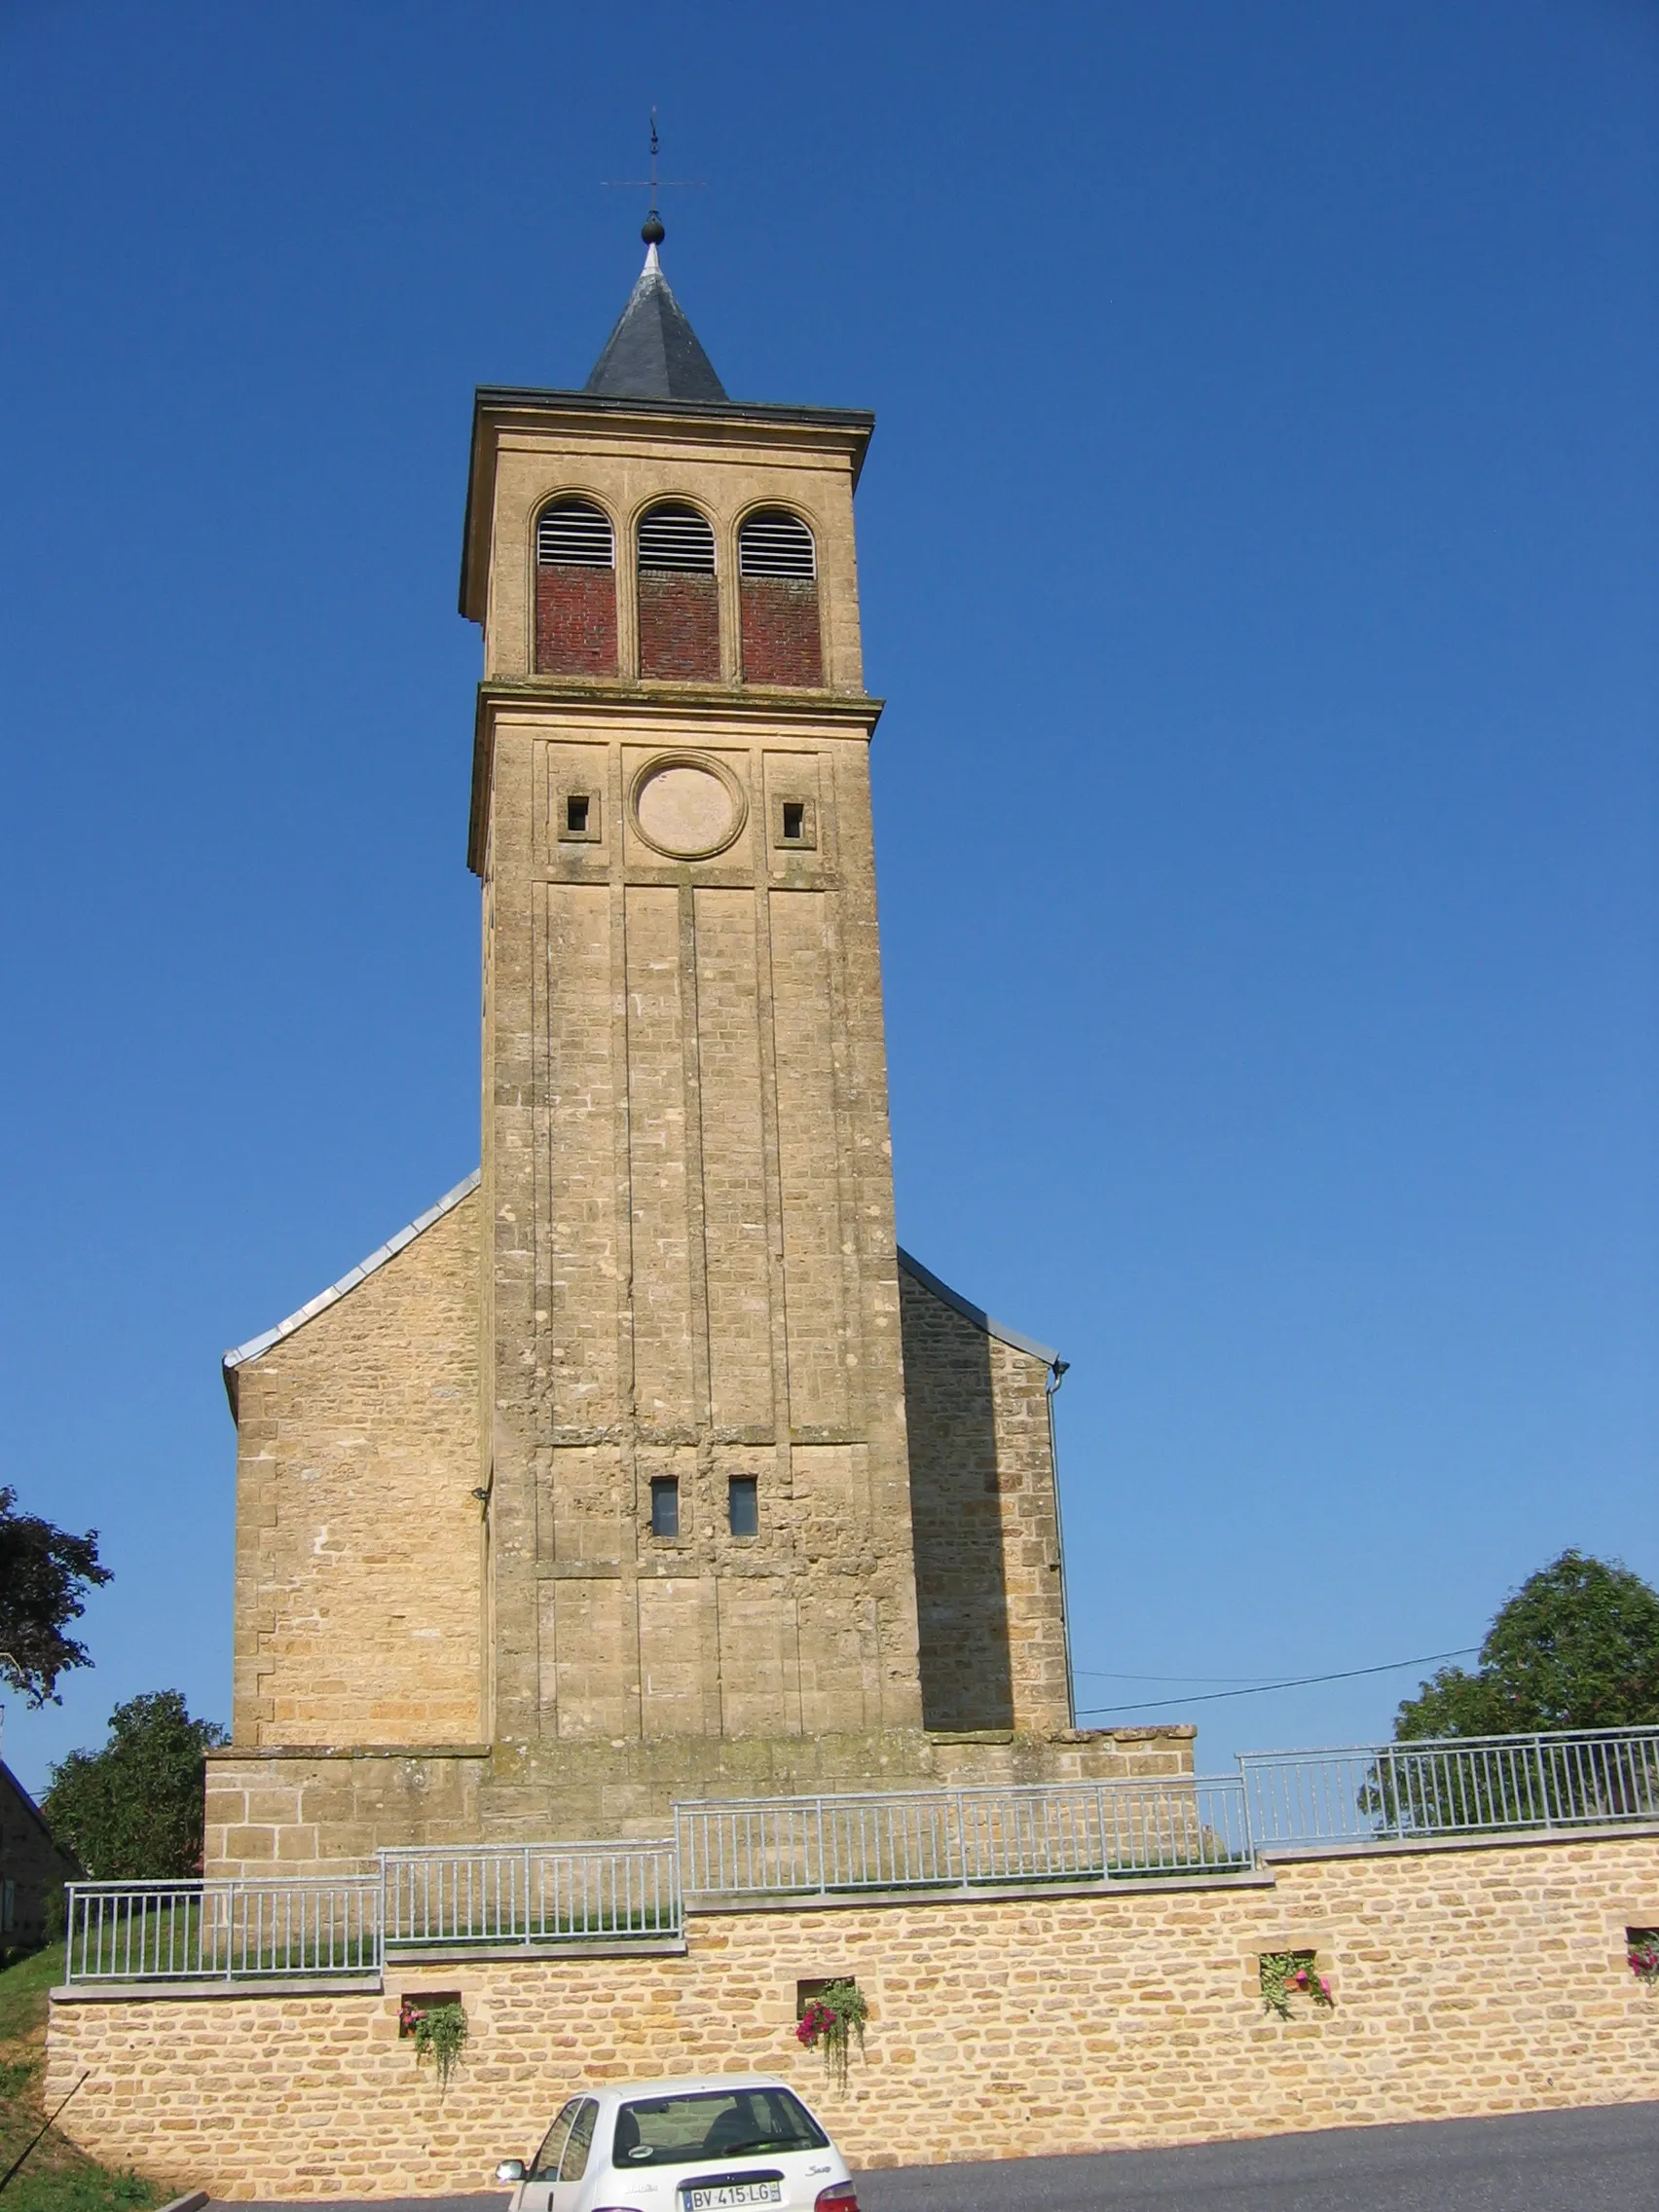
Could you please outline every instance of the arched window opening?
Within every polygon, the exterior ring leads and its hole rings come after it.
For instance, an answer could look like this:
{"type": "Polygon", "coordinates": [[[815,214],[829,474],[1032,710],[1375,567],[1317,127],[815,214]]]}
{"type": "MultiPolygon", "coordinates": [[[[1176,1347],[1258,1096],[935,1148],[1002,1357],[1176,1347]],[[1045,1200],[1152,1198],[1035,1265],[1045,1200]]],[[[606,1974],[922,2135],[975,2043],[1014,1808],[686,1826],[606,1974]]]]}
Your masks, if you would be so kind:
{"type": "Polygon", "coordinates": [[[689,504],[669,502],[652,508],[641,517],[638,529],[640,673],[645,678],[719,682],[720,674],[719,614],[714,534],[706,518],[689,504]]]}
{"type": "Polygon", "coordinates": [[[784,510],[763,510],[746,518],[739,530],[739,579],[744,678],[748,682],[816,688],[822,685],[822,651],[816,573],[816,548],[812,531],[797,517],[784,510]]]}
{"type": "Polygon", "coordinates": [[[535,599],[536,642],[535,667],[541,673],[616,676],[618,663],[613,535],[609,517],[596,503],[576,498],[552,501],[537,517],[535,599]]]}

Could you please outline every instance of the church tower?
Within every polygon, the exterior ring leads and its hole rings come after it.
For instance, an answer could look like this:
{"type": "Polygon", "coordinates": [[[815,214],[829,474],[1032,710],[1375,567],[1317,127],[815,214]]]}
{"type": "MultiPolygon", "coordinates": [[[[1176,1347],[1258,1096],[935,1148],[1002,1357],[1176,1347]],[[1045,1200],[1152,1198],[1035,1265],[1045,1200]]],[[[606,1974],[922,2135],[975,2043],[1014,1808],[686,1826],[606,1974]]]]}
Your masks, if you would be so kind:
{"type": "Polygon", "coordinates": [[[865,691],[852,507],[871,417],[867,413],[730,401],[661,272],[653,214],[644,271],[583,390],[480,389],[475,402],[460,606],[484,636],[473,748],[469,861],[483,887],[482,1165],[337,1282],[224,1358],[239,1435],[234,1742],[208,1758],[206,1864],[217,1873],[354,1867],[380,1847],[663,1832],[673,1801],[1164,1770],[1191,1747],[1141,1749],[1073,1729],[1050,1402],[1064,1363],[945,1285],[896,1245],[867,756],[881,705],[865,691]]]}
{"type": "Polygon", "coordinates": [[[484,883],[483,1390],[489,1736],[498,1743],[595,1748],[596,1772],[637,1744],[694,1782],[729,1765],[719,1748],[747,1743],[756,1780],[809,1782],[827,1751],[802,1767],[783,1747],[830,1740],[862,1770],[883,1763],[872,1740],[922,1725],[868,768],[879,704],[864,690],[852,500],[873,420],[859,412],[730,402],[661,272],[654,220],[641,278],[581,393],[481,389],[476,404],[461,608],[484,629],[469,860],[484,883]]]}

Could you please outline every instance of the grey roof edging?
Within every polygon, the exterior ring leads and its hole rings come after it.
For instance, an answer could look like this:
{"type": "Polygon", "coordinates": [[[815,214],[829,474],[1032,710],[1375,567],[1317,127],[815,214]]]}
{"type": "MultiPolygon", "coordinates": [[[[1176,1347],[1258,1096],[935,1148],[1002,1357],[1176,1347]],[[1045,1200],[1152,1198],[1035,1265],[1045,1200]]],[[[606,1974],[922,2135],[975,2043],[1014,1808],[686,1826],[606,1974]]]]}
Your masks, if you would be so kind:
{"type": "Polygon", "coordinates": [[[227,1376],[241,1364],[256,1357],[336,1303],[471,1194],[480,1185],[481,1169],[474,1169],[448,1193],[351,1270],[277,1324],[223,1354],[222,1366],[227,1376]]]}
{"type": "Polygon", "coordinates": [[[951,1288],[901,1246],[897,1253],[899,1265],[954,1310],[992,1337],[1040,1360],[1051,1368],[1057,1364],[1060,1356],[1057,1351],[992,1318],[984,1310],[951,1288]]]}

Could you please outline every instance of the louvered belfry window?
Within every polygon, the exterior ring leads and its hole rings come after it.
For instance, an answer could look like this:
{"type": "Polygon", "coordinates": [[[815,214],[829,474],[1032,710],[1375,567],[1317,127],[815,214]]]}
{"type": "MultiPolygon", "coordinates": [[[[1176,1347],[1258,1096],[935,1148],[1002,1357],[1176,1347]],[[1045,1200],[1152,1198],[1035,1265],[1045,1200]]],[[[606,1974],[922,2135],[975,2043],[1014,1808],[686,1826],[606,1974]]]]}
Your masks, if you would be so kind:
{"type": "Polygon", "coordinates": [[[609,570],[614,566],[613,536],[609,518],[594,502],[578,499],[555,501],[538,518],[536,535],[537,565],[564,565],[609,570]]]}
{"type": "Polygon", "coordinates": [[[707,519],[689,504],[669,502],[648,509],[638,525],[638,591],[640,668],[643,678],[718,682],[720,677],[719,607],[714,533],[707,519]]]}
{"type": "Polygon", "coordinates": [[[618,673],[618,656],[613,531],[608,514],[592,500],[564,498],[550,502],[537,517],[535,535],[535,578],[536,670],[540,673],[612,677],[618,673]]]}
{"type": "Polygon", "coordinates": [[[757,511],[745,519],[739,530],[741,625],[744,678],[747,682],[813,688],[823,685],[815,537],[805,522],[782,509],[757,511]]]}
{"type": "Polygon", "coordinates": [[[739,536],[739,564],[742,577],[770,576],[814,579],[816,574],[815,542],[810,529],[794,515],[780,511],[753,514],[742,524],[739,536]]]}
{"type": "Polygon", "coordinates": [[[715,574],[715,542],[712,529],[703,515],[687,505],[665,504],[649,510],[641,520],[639,528],[639,562],[642,570],[715,574]]]}

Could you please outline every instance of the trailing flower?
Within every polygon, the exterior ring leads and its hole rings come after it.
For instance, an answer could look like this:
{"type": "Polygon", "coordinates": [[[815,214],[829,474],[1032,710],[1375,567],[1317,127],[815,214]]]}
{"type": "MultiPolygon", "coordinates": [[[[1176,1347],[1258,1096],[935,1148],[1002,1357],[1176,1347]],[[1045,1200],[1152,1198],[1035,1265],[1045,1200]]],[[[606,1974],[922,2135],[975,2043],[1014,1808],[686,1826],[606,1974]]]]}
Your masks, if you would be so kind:
{"type": "Polygon", "coordinates": [[[463,2005],[456,2002],[421,2009],[406,1998],[400,2008],[399,2022],[401,2032],[414,2034],[418,2065],[429,2056],[434,2060],[440,2096],[444,2094],[459,2064],[469,2031],[463,2005]]]}
{"type": "Polygon", "coordinates": [[[1292,2019],[1291,2001],[1297,1995],[1309,1997],[1317,2009],[1334,2009],[1334,2000],[1328,1980],[1316,1972],[1315,1954],[1309,1950],[1259,1955],[1260,1982],[1265,2011],[1286,2021],[1292,2019]]]}
{"type": "Polygon", "coordinates": [[[796,2039],[807,2048],[820,2050],[828,2074],[843,2092],[847,2088],[851,2039],[855,2037],[863,2054],[868,2005],[853,1979],[839,1978],[827,1983],[821,1995],[806,2002],[795,2028],[796,2039]]]}
{"type": "Polygon", "coordinates": [[[1627,1953],[1629,1965],[1640,1982],[1649,1990],[1659,1988],[1659,1929],[1632,1929],[1628,1932],[1629,1945],[1627,1953]]]}

